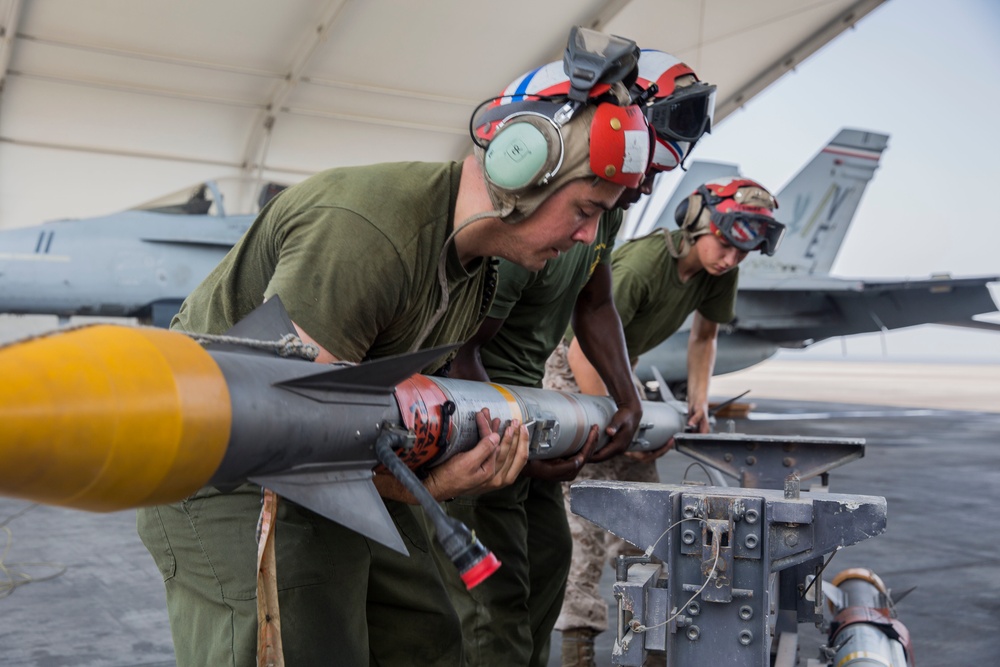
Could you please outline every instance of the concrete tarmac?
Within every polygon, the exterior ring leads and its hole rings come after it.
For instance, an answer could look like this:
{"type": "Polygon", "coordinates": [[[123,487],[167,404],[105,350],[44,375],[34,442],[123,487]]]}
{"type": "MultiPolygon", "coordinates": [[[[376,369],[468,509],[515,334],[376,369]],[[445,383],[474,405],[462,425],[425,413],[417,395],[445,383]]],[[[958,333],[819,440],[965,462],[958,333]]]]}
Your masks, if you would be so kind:
{"type": "MultiPolygon", "coordinates": [[[[755,434],[866,438],[866,457],[830,472],[831,492],[884,496],[887,500],[888,518],[886,533],[838,552],[824,576],[828,579],[848,567],[866,567],[875,571],[895,594],[914,589],[898,606],[899,617],[912,634],[917,666],[969,666],[998,664],[992,634],[1000,625],[1000,556],[996,549],[1000,518],[1000,413],[787,401],[762,399],[747,420],[735,420],[736,431],[755,434]]],[[[661,482],[679,483],[691,459],[672,451],[660,461],[661,482]]],[[[800,625],[800,664],[817,656],[823,636],[811,625],[800,625]]],[[[609,631],[598,636],[598,666],[609,665],[613,639],[609,631]]],[[[602,585],[611,611],[614,607],[610,595],[613,573],[607,567],[602,585]]],[[[560,634],[555,632],[549,666],[558,667],[560,634]]]]}
{"type": "MultiPolygon", "coordinates": [[[[890,515],[887,533],[840,552],[829,567],[828,576],[850,566],[873,568],[895,592],[917,587],[897,608],[913,637],[917,662],[921,667],[996,664],[992,633],[1000,626],[1000,557],[995,549],[1000,517],[1000,391],[984,409],[959,411],[918,402],[897,407],[887,406],[892,389],[878,389],[870,380],[866,386],[876,394],[847,403],[770,399],[754,391],[751,418],[734,422],[736,432],[866,438],[866,457],[831,472],[831,491],[886,496],[890,515]]],[[[110,667],[174,665],[161,578],[136,534],[134,511],[102,515],[38,506],[7,498],[0,502],[0,542],[0,663],[7,667],[110,667]]],[[[658,462],[663,482],[679,483],[690,460],[673,451],[658,462]]],[[[814,657],[821,638],[813,626],[800,626],[803,642],[800,659],[814,657]]],[[[600,665],[610,665],[610,632],[599,637],[600,665]]],[[[808,377],[808,387],[823,387],[823,377],[802,367],[796,375],[808,377]]],[[[559,665],[560,633],[555,632],[550,665],[559,665]]],[[[610,605],[610,575],[604,582],[610,605]]]]}

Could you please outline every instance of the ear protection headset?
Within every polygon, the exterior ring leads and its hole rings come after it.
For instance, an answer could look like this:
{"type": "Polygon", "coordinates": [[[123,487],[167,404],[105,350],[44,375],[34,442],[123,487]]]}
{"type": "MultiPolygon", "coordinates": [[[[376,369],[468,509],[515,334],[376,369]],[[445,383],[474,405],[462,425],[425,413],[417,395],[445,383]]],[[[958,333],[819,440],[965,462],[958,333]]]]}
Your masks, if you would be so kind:
{"type": "MultiPolygon", "coordinates": [[[[484,150],[483,165],[485,176],[492,186],[507,194],[519,194],[531,189],[547,185],[558,175],[566,156],[566,137],[557,115],[566,105],[545,101],[526,101],[492,107],[478,117],[472,134],[478,146],[484,150]]],[[[637,105],[621,106],[607,101],[596,105],[586,136],[572,141],[585,141],[591,172],[606,181],[636,189],[642,182],[651,157],[650,132],[642,110],[637,105]]]]}
{"type": "MultiPolygon", "coordinates": [[[[566,139],[563,130],[581,109],[592,105],[605,106],[599,101],[604,97],[618,97],[619,104],[626,105],[629,99],[628,89],[637,75],[640,50],[633,40],[604,34],[577,26],[571,30],[562,62],[550,63],[517,78],[501,95],[480,105],[470,120],[470,133],[476,145],[484,150],[483,169],[488,183],[502,192],[514,195],[549,184],[556,177],[566,158],[566,139]],[[480,115],[483,106],[489,107],[480,115]]],[[[637,140],[638,123],[630,117],[615,120],[618,137],[605,133],[599,142],[592,135],[598,128],[594,124],[587,145],[594,173],[610,181],[636,188],[643,177],[634,178],[633,170],[641,152],[642,172],[648,166],[649,144],[637,140]],[[601,148],[600,164],[594,163],[594,148],[601,148]]],[[[576,140],[571,136],[571,161],[575,162],[576,140]]]]}
{"type": "Polygon", "coordinates": [[[565,156],[564,138],[560,127],[552,118],[562,105],[546,102],[525,102],[495,107],[484,114],[479,120],[480,128],[485,122],[492,137],[486,146],[483,162],[484,173],[491,184],[500,190],[512,194],[518,194],[532,188],[547,185],[559,171],[565,156]],[[495,119],[501,112],[504,116],[494,125],[495,119]]]}
{"type": "Polygon", "coordinates": [[[689,207],[689,201],[690,197],[686,197],[677,207],[674,213],[674,219],[679,228],[685,229],[697,219],[700,215],[701,211],[705,205],[704,199],[702,201],[702,205],[699,209],[696,214],[692,215],[690,220],[688,219],[689,207]]]}

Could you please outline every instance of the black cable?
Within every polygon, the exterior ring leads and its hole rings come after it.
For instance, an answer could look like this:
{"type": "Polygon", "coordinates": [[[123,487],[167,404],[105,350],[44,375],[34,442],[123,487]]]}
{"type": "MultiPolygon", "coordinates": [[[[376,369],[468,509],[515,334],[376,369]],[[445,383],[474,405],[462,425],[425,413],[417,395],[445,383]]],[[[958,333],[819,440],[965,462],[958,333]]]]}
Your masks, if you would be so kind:
{"type": "Polygon", "coordinates": [[[447,515],[410,468],[396,455],[394,448],[402,445],[404,441],[403,435],[397,430],[384,427],[375,444],[375,452],[378,459],[389,471],[417,500],[426,512],[435,529],[435,537],[458,571],[467,588],[472,588],[493,573],[501,565],[496,558],[461,521],[447,515]]]}

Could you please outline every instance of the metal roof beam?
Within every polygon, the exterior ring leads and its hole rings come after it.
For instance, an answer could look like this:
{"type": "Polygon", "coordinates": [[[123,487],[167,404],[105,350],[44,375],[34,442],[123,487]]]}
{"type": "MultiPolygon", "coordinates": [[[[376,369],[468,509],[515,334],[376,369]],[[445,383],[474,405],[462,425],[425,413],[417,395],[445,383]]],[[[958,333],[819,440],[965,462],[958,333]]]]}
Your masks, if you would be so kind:
{"type": "Polygon", "coordinates": [[[2,95],[6,80],[12,53],[14,40],[17,33],[17,29],[24,0],[10,0],[7,11],[0,24],[0,95],[2,95]]]}
{"type": "Polygon", "coordinates": [[[482,100],[471,98],[462,98],[429,93],[419,91],[379,86],[304,76],[299,79],[301,83],[319,87],[340,89],[387,96],[400,97],[409,100],[416,99],[444,104],[466,106],[473,107],[482,100]]]}
{"type": "Polygon", "coordinates": [[[608,0],[601,9],[597,12],[587,21],[581,24],[584,27],[603,32],[606,25],[618,15],[632,0],[608,0]]]}
{"type": "Polygon", "coordinates": [[[9,70],[9,76],[61,84],[95,89],[129,93],[183,100],[209,103],[226,106],[258,109],[263,108],[263,102],[248,100],[189,92],[174,89],[162,88],[131,83],[127,83],[76,76],[72,78],[28,71],[9,70]]]}
{"type": "Polygon", "coordinates": [[[262,168],[266,159],[267,142],[272,132],[277,112],[282,108],[297,86],[305,69],[329,34],[331,27],[348,0],[329,0],[317,23],[311,24],[307,32],[299,42],[301,46],[290,68],[283,81],[272,94],[264,109],[255,120],[245,148],[242,162],[244,171],[249,174],[262,168]]]}
{"type": "Polygon", "coordinates": [[[200,60],[164,54],[91,44],[64,39],[49,38],[18,31],[17,36],[19,40],[45,46],[114,56],[134,60],[138,60],[227,73],[273,79],[280,79],[284,76],[279,72],[238,65],[200,60]]]}
{"type": "Polygon", "coordinates": [[[835,19],[797,45],[771,66],[766,68],[746,85],[718,103],[716,107],[714,123],[718,123],[786,73],[792,70],[823,46],[828,43],[849,27],[853,27],[862,18],[885,2],[885,0],[860,0],[835,19]]]}
{"type": "MultiPolygon", "coordinates": [[[[600,9],[578,24],[583,27],[598,31],[604,31],[606,25],[618,15],[633,0],[606,0],[600,9]]],[[[565,33],[559,37],[560,41],[552,50],[553,54],[548,62],[560,60],[564,57],[569,32],[568,28],[565,33]]],[[[465,145],[460,155],[456,156],[456,160],[461,160],[472,151],[474,145],[471,138],[465,145]]],[[[500,82],[496,82],[497,89],[507,84],[500,82]]],[[[523,73],[514,73],[511,78],[518,76],[523,73]]],[[[472,104],[477,104],[481,101],[477,101],[472,104]]]]}
{"type": "MultiPolygon", "coordinates": [[[[20,139],[0,135],[0,144],[6,144],[30,148],[76,152],[82,153],[154,160],[158,161],[177,162],[194,165],[207,165],[228,168],[241,169],[243,165],[234,161],[175,154],[133,150],[60,142],[50,142],[20,139]]],[[[269,167],[271,171],[308,176],[315,172],[294,167],[269,167]]]]}

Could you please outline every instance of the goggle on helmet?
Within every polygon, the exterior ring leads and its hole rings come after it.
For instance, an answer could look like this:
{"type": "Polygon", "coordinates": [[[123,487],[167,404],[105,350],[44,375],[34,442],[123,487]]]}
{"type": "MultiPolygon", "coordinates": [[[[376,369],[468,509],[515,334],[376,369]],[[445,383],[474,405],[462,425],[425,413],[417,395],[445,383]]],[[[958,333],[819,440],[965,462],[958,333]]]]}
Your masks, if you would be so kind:
{"type": "Polygon", "coordinates": [[[721,181],[705,183],[695,191],[701,196],[702,205],[708,209],[710,217],[709,231],[738,249],[747,252],[759,249],[764,254],[772,256],[778,248],[786,229],[785,225],[774,220],[771,211],[778,208],[777,200],[757,182],[742,177],[721,181]],[[740,203],[749,199],[768,202],[763,206],[740,203]]]}
{"type": "Polygon", "coordinates": [[[656,50],[642,50],[639,61],[638,75],[634,88],[638,90],[640,98],[646,100],[645,110],[648,121],[655,132],[656,140],[653,153],[653,168],[659,171],[669,171],[682,164],[695,144],[706,132],[710,132],[714,113],[716,93],[716,86],[699,81],[693,70],[672,55],[656,50]],[[678,87],[677,81],[686,76],[694,77],[694,83],[678,87]]]}

